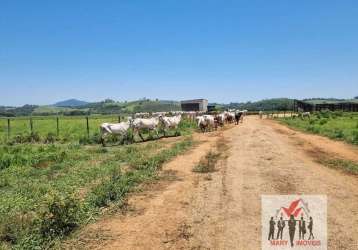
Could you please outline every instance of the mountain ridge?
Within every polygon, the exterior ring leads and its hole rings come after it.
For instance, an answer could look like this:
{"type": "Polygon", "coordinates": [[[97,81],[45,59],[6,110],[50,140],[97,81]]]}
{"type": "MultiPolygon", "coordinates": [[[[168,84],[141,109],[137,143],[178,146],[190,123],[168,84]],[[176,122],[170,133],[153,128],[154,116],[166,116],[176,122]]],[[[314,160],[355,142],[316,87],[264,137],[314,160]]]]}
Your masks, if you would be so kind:
{"type": "Polygon", "coordinates": [[[77,107],[84,106],[90,103],[85,101],[84,101],[73,98],[69,99],[57,102],[50,106],[61,107],[77,107]]]}

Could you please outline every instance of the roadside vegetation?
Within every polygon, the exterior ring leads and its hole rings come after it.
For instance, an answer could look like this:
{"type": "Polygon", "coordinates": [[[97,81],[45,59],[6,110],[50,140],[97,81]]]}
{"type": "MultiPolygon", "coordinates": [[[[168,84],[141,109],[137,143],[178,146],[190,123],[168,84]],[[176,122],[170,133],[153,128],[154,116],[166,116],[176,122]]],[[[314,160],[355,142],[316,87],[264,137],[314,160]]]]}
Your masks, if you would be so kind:
{"type": "Polygon", "coordinates": [[[322,112],[316,112],[312,114],[310,118],[291,117],[283,118],[278,118],[278,120],[287,125],[300,130],[303,131],[321,135],[337,140],[342,140],[348,143],[358,145],[358,113],[354,113],[335,111],[336,112],[327,111],[322,112]]]}
{"type": "Polygon", "coordinates": [[[336,159],[332,158],[334,159],[320,159],[319,162],[326,166],[337,169],[339,169],[351,174],[358,175],[358,162],[354,162],[349,160],[340,159],[336,159]]]}
{"type": "MultiPolygon", "coordinates": [[[[158,171],[163,164],[192,146],[193,141],[190,135],[197,128],[194,122],[186,120],[180,123],[178,132],[182,136],[175,139],[161,140],[154,140],[143,143],[117,146],[121,141],[116,138],[111,138],[112,147],[105,147],[99,146],[99,134],[92,130],[89,138],[84,135],[83,127],[77,128],[84,120],[73,119],[69,120],[68,131],[72,131],[70,136],[64,133],[59,137],[53,134],[40,133],[41,129],[52,127],[52,123],[45,119],[37,132],[20,134],[0,144],[0,249],[42,249],[50,247],[82,225],[96,218],[101,212],[103,208],[113,204],[121,205],[128,193],[141,183],[155,179],[158,171]]],[[[151,139],[152,135],[144,132],[146,138],[151,139]]],[[[98,125],[103,120],[97,120],[98,125]]]]}
{"type": "Polygon", "coordinates": [[[112,203],[121,203],[126,195],[138,184],[155,178],[158,170],[167,161],[191,147],[193,141],[189,135],[171,143],[160,141],[155,141],[142,144],[127,145],[119,147],[103,148],[99,146],[82,146],[78,144],[52,145],[44,145],[24,144],[12,146],[0,145],[0,248],[36,249],[50,247],[59,239],[67,235],[81,225],[86,223],[100,214],[101,208],[105,207],[112,203]]]}

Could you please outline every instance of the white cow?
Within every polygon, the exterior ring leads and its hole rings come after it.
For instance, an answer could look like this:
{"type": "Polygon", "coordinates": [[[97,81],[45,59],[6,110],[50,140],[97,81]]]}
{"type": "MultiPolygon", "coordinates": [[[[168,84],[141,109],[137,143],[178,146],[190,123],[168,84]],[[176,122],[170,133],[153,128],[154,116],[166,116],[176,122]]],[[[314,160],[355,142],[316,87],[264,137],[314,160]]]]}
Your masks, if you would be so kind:
{"type": "MultiPolygon", "coordinates": [[[[164,136],[166,136],[166,129],[177,129],[179,124],[181,120],[181,116],[180,114],[172,117],[159,116],[159,119],[162,124],[164,128],[164,136]]],[[[177,130],[176,133],[177,135],[177,130]]]]}
{"type": "Polygon", "coordinates": [[[198,126],[203,132],[207,130],[207,129],[211,129],[210,130],[215,127],[215,121],[214,116],[210,115],[205,115],[201,116],[197,116],[196,119],[198,123],[198,126]]]}
{"type": "Polygon", "coordinates": [[[155,112],[151,115],[154,117],[158,117],[167,115],[166,114],[166,112],[155,112]]]}
{"type": "Polygon", "coordinates": [[[110,134],[122,136],[126,136],[128,135],[128,131],[131,126],[130,120],[126,122],[114,123],[102,123],[100,127],[101,133],[101,141],[103,146],[105,146],[105,140],[104,140],[107,135],[110,134]]]}
{"type": "Polygon", "coordinates": [[[242,113],[241,117],[240,118],[241,124],[243,121],[245,115],[246,117],[246,115],[248,111],[249,110],[244,109],[246,110],[242,110],[238,112],[242,113]]]}
{"type": "Polygon", "coordinates": [[[216,116],[216,118],[218,125],[223,126],[224,126],[224,125],[226,118],[225,114],[223,113],[219,114],[216,116]]]}
{"type": "Polygon", "coordinates": [[[233,112],[224,112],[225,118],[225,120],[229,123],[230,123],[234,122],[235,118],[235,113],[233,112]]]}
{"type": "Polygon", "coordinates": [[[143,129],[147,129],[150,131],[155,131],[157,136],[158,137],[159,137],[157,127],[158,129],[159,119],[160,118],[155,117],[153,118],[138,118],[134,119],[131,123],[131,127],[133,128],[133,132],[138,134],[141,138],[144,142],[144,140],[140,132],[143,129]]]}
{"type": "Polygon", "coordinates": [[[302,111],[301,116],[302,119],[306,117],[310,118],[310,112],[303,112],[302,111]]]}
{"type": "Polygon", "coordinates": [[[138,112],[140,113],[135,113],[134,116],[136,118],[147,118],[151,115],[147,112],[138,112]]]}
{"type": "Polygon", "coordinates": [[[264,118],[263,117],[263,110],[262,112],[260,109],[259,114],[260,119],[264,118]]]}

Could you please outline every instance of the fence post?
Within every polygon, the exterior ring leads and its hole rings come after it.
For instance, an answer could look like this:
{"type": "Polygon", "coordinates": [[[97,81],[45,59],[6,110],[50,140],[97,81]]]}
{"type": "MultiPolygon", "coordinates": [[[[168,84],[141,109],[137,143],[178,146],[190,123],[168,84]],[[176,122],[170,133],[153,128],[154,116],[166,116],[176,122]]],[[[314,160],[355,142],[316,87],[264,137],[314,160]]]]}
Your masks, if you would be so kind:
{"type": "Polygon", "coordinates": [[[9,140],[10,138],[10,118],[8,118],[7,121],[7,134],[9,140]]]}
{"type": "Polygon", "coordinates": [[[59,136],[59,117],[56,117],[56,126],[57,136],[59,136]]]}
{"type": "Polygon", "coordinates": [[[87,134],[88,139],[89,137],[89,119],[87,115],[86,118],[86,124],[87,134]]]}
{"type": "Polygon", "coordinates": [[[121,116],[118,116],[118,123],[122,122],[121,121],[121,116]]]}
{"type": "Polygon", "coordinates": [[[33,134],[33,120],[31,116],[30,119],[30,133],[33,134]]]}

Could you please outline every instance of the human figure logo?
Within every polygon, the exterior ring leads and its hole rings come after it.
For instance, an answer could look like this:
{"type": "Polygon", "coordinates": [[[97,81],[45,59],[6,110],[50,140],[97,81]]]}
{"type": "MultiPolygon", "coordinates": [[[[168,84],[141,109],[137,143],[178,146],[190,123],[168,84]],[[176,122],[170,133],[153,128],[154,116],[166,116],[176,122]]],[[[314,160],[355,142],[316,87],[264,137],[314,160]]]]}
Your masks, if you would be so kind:
{"type": "Polygon", "coordinates": [[[266,250],[277,249],[275,250],[288,249],[306,249],[327,250],[327,199],[325,195],[262,195],[261,199],[262,209],[262,249],[266,250]]]}

